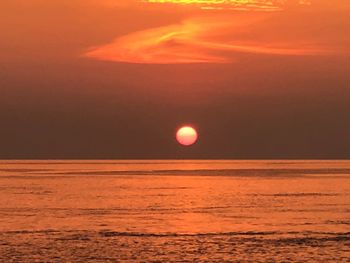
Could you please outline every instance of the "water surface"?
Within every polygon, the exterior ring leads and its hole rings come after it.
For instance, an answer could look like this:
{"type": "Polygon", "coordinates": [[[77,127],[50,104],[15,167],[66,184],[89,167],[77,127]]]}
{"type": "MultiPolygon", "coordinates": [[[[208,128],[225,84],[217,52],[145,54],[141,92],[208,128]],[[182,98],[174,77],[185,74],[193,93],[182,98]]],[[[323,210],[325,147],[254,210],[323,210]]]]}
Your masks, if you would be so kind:
{"type": "Polygon", "coordinates": [[[350,161],[176,161],[0,161],[0,257],[0,261],[13,262],[48,261],[52,262],[73,261],[113,262],[120,261],[227,261],[240,262],[244,261],[265,262],[270,261],[347,262],[350,257],[350,161]]]}

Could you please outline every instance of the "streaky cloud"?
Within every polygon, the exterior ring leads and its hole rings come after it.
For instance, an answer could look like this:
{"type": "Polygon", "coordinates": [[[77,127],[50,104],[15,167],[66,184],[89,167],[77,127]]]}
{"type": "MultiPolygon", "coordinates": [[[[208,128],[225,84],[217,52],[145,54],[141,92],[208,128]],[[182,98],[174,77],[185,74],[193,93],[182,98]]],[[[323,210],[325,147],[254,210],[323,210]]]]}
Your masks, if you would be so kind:
{"type": "Polygon", "coordinates": [[[231,16],[216,18],[218,17],[201,17],[193,19],[189,19],[177,24],[135,32],[119,38],[115,39],[112,43],[98,47],[91,48],[83,55],[87,57],[107,61],[150,64],[175,64],[198,63],[230,63],[235,61],[237,55],[242,53],[293,56],[319,55],[331,52],[328,48],[318,45],[307,36],[303,36],[297,39],[284,39],[283,36],[276,35],[270,32],[257,32],[257,29],[270,15],[255,15],[253,16],[231,16]],[[253,35],[257,37],[246,37],[246,35],[253,35]]]}
{"type": "Polygon", "coordinates": [[[245,10],[264,11],[268,12],[275,11],[279,11],[291,5],[298,6],[307,5],[311,4],[309,0],[243,0],[245,1],[239,0],[139,0],[142,2],[151,3],[168,4],[187,5],[196,6],[202,9],[232,10],[245,10]]]}

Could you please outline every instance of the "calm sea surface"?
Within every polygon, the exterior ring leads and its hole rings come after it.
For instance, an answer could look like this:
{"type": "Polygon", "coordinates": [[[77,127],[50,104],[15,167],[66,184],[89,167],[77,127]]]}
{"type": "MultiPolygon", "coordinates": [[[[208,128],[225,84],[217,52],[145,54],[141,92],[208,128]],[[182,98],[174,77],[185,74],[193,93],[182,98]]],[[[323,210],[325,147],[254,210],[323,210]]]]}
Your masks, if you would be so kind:
{"type": "Polygon", "coordinates": [[[0,262],[350,262],[350,161],[136,161],[97,161],[0,161],[0,262]]]}

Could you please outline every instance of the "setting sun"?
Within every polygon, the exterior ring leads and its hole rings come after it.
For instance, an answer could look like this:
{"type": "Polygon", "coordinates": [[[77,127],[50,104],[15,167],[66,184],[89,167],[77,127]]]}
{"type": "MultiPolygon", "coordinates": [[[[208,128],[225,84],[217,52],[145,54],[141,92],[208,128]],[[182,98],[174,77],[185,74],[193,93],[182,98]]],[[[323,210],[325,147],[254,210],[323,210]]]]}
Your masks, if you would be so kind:
{"type": "Polygon", "coordinates": [[[176,134],[176,138],[178,142],[182,145],[186,146],[190,146],[194,144],[197,140],[198,139],[198,135],[197,131],[193,128],[189,126],[186,126],[179,129],[176,134]]]}

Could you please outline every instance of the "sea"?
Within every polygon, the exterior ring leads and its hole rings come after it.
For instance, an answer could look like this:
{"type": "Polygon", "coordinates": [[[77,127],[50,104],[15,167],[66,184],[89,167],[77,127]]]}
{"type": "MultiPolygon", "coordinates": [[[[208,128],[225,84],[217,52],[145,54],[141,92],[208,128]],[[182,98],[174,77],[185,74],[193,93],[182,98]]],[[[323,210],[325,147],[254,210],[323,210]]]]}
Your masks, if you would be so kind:
{"type": "Polygon", "coordinates": [[[350,160],[148,160],[47,160],[43,161],[23,160],[12,161],[4,160],[0,162],[0,262],[297,262],[350,262],[350,160]]]}

